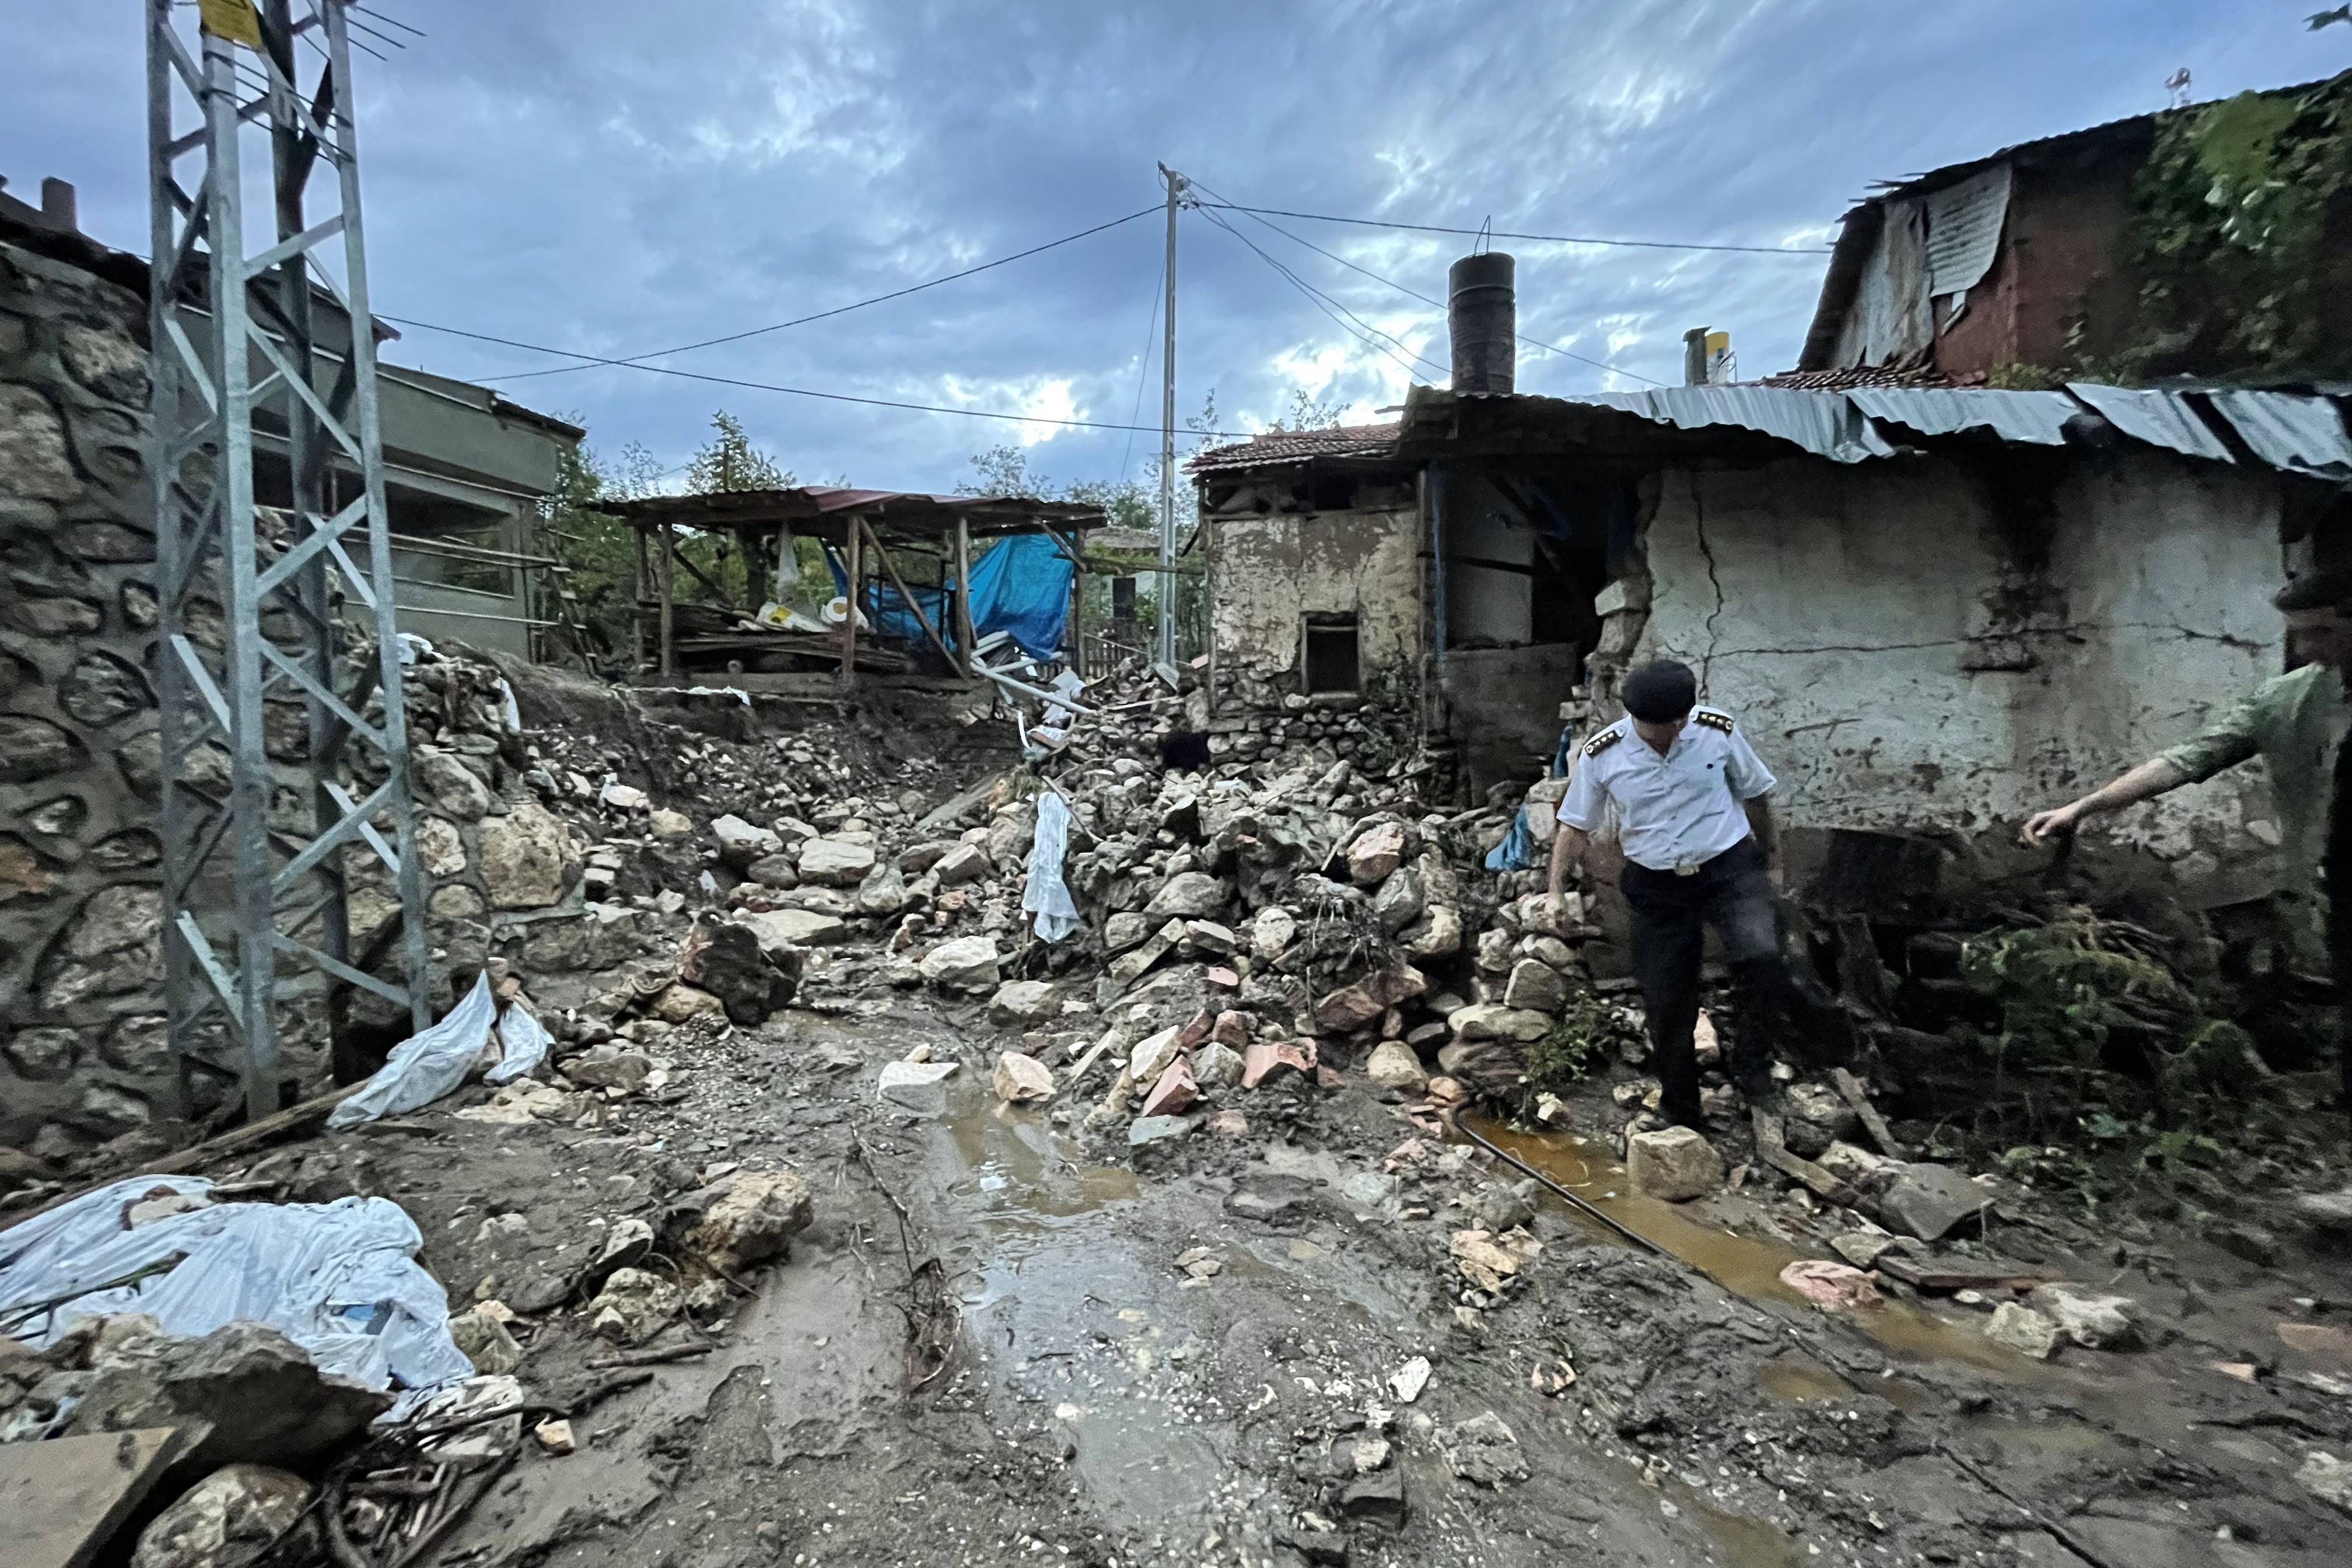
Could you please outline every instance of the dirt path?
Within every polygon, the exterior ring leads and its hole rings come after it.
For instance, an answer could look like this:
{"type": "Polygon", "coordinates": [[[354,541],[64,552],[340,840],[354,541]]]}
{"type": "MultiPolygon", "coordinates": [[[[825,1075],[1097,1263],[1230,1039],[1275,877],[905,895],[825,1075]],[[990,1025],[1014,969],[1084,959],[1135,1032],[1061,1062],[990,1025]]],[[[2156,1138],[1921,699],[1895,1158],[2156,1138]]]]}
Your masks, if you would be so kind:
{"type": "MultiPolygon", "coordinates": [[[[2293,1479],[2307,1448],[2352,1449],[2352,1401],[2294,1379],[2296,1352],[2253,1342],[2292,1299],[2352,1300],[2341,1267],[2305,1258],[2267,1272],[2168,1257],[2177,1301],[2143,1271],[2153,1348],[2033,1363],[1987,1342],[1968,1308],[1898,1301],[1864,1314],[1825,1314],[1777,1283],[1789,1216],[1735,1193],[1701,1210],[1613,1196],[1610,1167],[1564,1139],[1515,1144],[1696,1264],[1638,1254],[1548,1197],[1528,1224],[1542,1250],[1491,1310],[1466,1310],[1447,1237],[1512,1195],[1461,1145],[1382,1181],[1384,1156],[1413,1130],[1358,1079],[1338,1093],[1266,1088],[1238,1098],[1251,1131],[1129,1151],[1085,1142],[1045,1111],[998,1107],[982,1071],[994,1042],[985,1026],[900,1001],[856,1022],[805,1014],[677,1055],[672,1103],[623,1102],[605,1130],[495,1126],[424,1113],[418,1138],[376,1132],[331,1140],[344,1170],[409,1205],[458,1305],[487,1275],[497,1290],[593,1250],[596,1233],[721,1163],[794,1166],[817,1187],[816,1223],[733,1310],[709,1355],[673,1363],[578,1419],[579,1452],[522,1464],[446,1545],[437,1563],[706,1568],[757,1563],[2092,1563],[2105,1568],[2341,1563],[2352,1530],[2293,1479]],[[967,1062],[938,1119],[877,1103],[878,1065],[922,1043],[967,1062]],[[1408,1403],[1389,1383],[1417,1356],[1432,1363],[1426,1387],[1408,1403]],[[2244,1356],[2265,1363],[2251,1385],[2207,1363],[2244,1356]],[[1576,1381],[1549,1394],[1530,1379],[1566,1362],[1576,1381]],[[527,1193],[520,1226],[495,1213],[527,1193]]],[[[585,1363],[613,1351],[562,1310],[530,1330],[526,1382],[559,1391],[598,1376],[585,1363]]]]}

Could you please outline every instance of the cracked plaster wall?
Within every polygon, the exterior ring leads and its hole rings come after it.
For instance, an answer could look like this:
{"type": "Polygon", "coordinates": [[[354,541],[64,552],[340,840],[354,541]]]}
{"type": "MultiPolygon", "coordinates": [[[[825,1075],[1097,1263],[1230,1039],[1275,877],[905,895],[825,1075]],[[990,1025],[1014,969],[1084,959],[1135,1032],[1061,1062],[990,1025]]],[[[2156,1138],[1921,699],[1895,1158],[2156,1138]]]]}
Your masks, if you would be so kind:
{"type": "MultiPolygon", "coordinates": [[[[1750,471],[1665,473],[1645,537],[1652,608],[1635,658],[1676,657],[1701,671],[1706,700],[1735,711],[1781,782],[1776,798],[1794,826],[2006,833],[2032,811],[2063,802],[2189,734],[2283,666],[2280,619],[2267,601],[2283,575],[2275,479],[2151,452],[2073,464],[2051,493],[2045,562],[2021,563],[1978,475],[1942,457],[1843,467],[1804,458],[1750,471]]],[[[2204,904],[2252,896],[2276,884],[2268,786],[2256,763],[2100,823],[2099,835],[2168,860],[2183,891],[2204,904]]]]}
{"type": "Polygon", "coordinates": [[[1393,680],[1408,675],[1418,652],[1420,613],[1417,594],[1418,513],[1408,509],[1218,518],[1211,572],[1213,625],[1219,658],[1265,675],[1299,668],[1302,618],[1308,613],[1353,613],[1358,616],[1360,664],[1368,680],[1383,671],[1393,680]]]}

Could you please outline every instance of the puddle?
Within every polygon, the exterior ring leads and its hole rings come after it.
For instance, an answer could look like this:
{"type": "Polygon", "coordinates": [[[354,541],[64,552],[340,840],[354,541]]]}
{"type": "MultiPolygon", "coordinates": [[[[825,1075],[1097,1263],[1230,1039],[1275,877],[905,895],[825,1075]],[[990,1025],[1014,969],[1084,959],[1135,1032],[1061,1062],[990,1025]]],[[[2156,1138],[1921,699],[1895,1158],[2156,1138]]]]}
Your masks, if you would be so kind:
{"type": "Polygon", "coordinates": [[[1754,1380],[1759,1393],[1786,1403],[1849,1401],[1865,1394],[1879,1398],[1907,1413],[1936,1404],[1936,1396],[1914,1383],[1891,1375],[1852,1382],[1835,1371],[1800,1354],[1788,1352],[1763,1363],[1757,1369],[1754,1380]]]}
{"type": "Polygon", "coordinates": [[[1124,1167],[1081,1165],[1042,1115],[993,1105],[952,1118],[947,1124],[965,1174],[950,1185],[957,1196],[972,1198],[992,1231],[1043,1229],[1139,1195],[1136,1174],[1124,1167]]]}
{"type": "Polygon", "coordinates": [[[1969,1423],[1969,1435],[1990,1438],[2008,1455],[2019,1458],[2049,1458],[2088,1454],[2115,1447],[2116,1439],[2113,1435],[2081,1420],[2063,1416],[2042,1420],[2006,1417],[1979,1419],[1969,1423]]]}
{"type": "Polygon", "coordinates": [[[1739,1568],[1793,1568],[1803,1560],[1796,1542],[1769,1523],[1720,1509],[1706,1500],[1705,1495],[1675,1477],[1661,1479],[1659,1489],[1675,1507],[1696,1522],[1710,1542],[1712,1559],[1739,1568]]]}
{"type": "MultiPolygon", "coordinates": [[[[1483,1120],[1475,1124],[1480,1134],[1670,1253],[1695,1267],[1736,1295],[1814,1310],[1806,1298],[1780,1281],[1781,1268],[1803,1255],[1784,1245],[1750,1238],[1696,1222],[1675,1205],[1632,1192],[1623,1171],[1601,1147],[1571,1135],[1518,1133],[1483,1120]]],[[[1970,1331],[1904,1302],[1890,1300],[1878,1309],[1842,1316],[1889,1350],[1917,1360],[1960,1363],[2018,1381],[2032,1378],[2039,1369],[2023,1358],[1970,1331]]]]}

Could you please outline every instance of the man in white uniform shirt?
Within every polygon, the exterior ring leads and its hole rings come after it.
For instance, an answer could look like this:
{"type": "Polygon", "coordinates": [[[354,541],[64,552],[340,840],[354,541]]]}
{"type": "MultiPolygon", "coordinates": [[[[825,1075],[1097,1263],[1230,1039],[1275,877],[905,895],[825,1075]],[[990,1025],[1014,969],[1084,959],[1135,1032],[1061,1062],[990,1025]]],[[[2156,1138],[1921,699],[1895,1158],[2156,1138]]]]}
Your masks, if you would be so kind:
{"type": "Polygon", "coordinates": [[[1621,689],[1627,715],[1584,742],[1562,806],[1551,858],[1550,890],[1556,898],[1609,808],[1615,811],[1625,865],[1620,883],[1633,914],[1633,960],[1662,1081],[1661,1112],[1673,1124],[1703,1127],[1694,1047],[1706,925],[1715,926],[1736,985],[1738,1029],[1727,1063],[1730,1076],[1751,1099],[1769,1091],[1772,1036],[1788,1005],[1792,983],[1780,947],[1770,868],[1776,837],[1767,798],[1776,781],[1726,711],[1696,704],[1696,678],[1681,663],[1659,660],[1631,672],[1621,689]]]}

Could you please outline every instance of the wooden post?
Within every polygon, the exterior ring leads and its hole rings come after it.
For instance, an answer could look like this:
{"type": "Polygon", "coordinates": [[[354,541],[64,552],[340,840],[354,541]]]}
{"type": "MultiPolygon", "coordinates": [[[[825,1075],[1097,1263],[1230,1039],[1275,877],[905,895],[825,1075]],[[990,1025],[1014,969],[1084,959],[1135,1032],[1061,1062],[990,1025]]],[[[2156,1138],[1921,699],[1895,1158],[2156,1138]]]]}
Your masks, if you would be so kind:
{"type": "Polygon", "coordinates": [[[842,647],[838,682],[845,692],[855,684],[854,666],[857,616],[862,595],[863,570],[861,525],[862,519],[853,514],[846,532],[845,552],[846,604],[842,630],[842,647]]]}
{"type": "Polygon", "coordinates": [[[960,513],[955,520],[954,541],[954,562],[957,577],[955,596],[956,633],[965,677],[971,677],[976,658],[976,639],[971,605],[971,555],[968,520],[960,513]]]}
{"type": "Polygon", "coordinates": [[[928,637],[952,666],[955,658],[941,637],[906,584],[877,532],[862,516],[854,521],[872,545],[876,556],[891,584],[928,637]]]}
{"type": "Polygon", "coordinates": [[[1070,668],[1083,679],[1085,675],[1083,638],[1083,602],[1086,571],[1082,561],[1074,563],[1068,626],[1068,645],[1071,654],[1070,668]]]}
{"type": "Polygon", "coordinates": [[[659,576],[659,672],[666,679],[675,675],[674,622],[676,542],[672,527],[666,519],[659,523],[661,542],[661,567],[659,576]]]}
{"type": "Polygon", "coordinates": [[[633,658],[631,668],[633,675],[642,672],[647,665],[645,605],[653,586],[646,525],[641,522],[633,525],[635,550],[635,588],[632,604],[633,658]]]}

